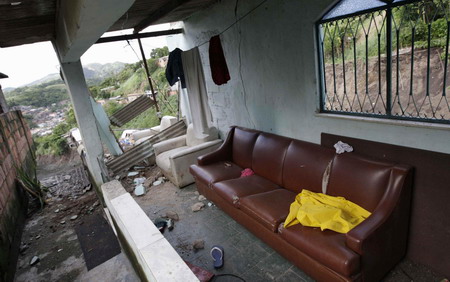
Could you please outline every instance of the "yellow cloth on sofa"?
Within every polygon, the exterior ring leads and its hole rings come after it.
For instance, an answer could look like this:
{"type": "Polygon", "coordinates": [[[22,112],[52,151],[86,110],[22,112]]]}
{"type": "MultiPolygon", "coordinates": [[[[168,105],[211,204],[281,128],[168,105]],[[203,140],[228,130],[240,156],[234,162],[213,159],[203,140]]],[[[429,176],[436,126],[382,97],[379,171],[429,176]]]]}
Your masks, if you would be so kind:
{"type": "Polygon", "coordinates": [[[305,226],[314,227],[320,227],[322,231],[328,229],[341,233],[346,233],[359,224],[372,214],[356,204],[349,201],[342,197],[336,197],[327,195],[320,193],[315,193],[308,190],[304,190],[296,196],[295,200],[290,207],[290,212],[285,221],[284,226],[285,228],[300,223],[305,226]]]}

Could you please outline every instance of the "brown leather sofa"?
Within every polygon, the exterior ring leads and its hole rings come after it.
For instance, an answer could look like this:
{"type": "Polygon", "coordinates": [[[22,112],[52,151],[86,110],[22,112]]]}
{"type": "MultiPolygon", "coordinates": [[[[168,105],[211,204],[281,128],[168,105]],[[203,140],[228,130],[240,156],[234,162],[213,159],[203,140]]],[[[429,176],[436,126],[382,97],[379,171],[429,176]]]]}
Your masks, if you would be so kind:
{"type": "Polygon", "coordinates": [[[404,165],[382,162],[351,153],[336,155],[333,150],[315,144],[239,127],[232,127],[226,140],[220,148],[213,152],[198,158],[198,165],[191,165],[190,170],[196,180],[198,191],[212,201],[237,221],[305,272],[318,281],[378,281],[405,255],[407,244],[412,176],[412,169],[404,165]],[[342,196],[373,213],[370,217],[346,234],[337,233],[329,230],[322,231],[318,228],[305,227],[299,224],[285,229],[283,223],[289,212],[289,208],[295,197],[303,188],[316,192],[322,192],[322,180],[325,169],[331,160],[333,160],[327,188],[327,195],[342,196]],[[239,177],[243,168],[250,168],[256,173],[248,177],[239,177]]]}

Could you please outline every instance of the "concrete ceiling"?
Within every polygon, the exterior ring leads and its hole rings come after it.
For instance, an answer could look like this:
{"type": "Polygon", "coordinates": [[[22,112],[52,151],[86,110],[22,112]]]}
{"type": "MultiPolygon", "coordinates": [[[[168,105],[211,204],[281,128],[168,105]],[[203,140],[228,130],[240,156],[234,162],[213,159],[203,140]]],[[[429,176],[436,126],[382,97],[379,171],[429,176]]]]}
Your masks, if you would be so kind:
{"type": "MultiPolygon", "coordinates": [[[[8,47],[56,39],[58,18],[60,11],[60,0],[0,0],[0,47],[8,47]]],[[[137,32],[150,25],[173,22],[183,20],[195,12],[201,10],[218,0],[135,0],[131,7],[116,20],[112,25],[109,23],[106,31],[113,31],[132,28],[137,32]]],[[[78,0],[83,5],[90,5],[88,1],[93,0],[78,0]]]]}

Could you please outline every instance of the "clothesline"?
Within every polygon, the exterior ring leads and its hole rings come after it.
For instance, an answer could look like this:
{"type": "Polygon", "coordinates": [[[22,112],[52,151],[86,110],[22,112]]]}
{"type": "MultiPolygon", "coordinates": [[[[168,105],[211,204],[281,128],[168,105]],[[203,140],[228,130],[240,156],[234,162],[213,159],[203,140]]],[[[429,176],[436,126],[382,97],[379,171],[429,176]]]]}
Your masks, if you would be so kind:
{"type": "MultiPolygon", "coordinates": [[[[241,17],[235,21],[230,25],[222,31],[217,34],[218,35],[220,36],[221,35],[227,31],[236,24],[252,13],[254,11],[257,9],[266,2],[269,0],[264,0],[256,6],[241,17]]],[[[199,47],[208,43],[209,43],[209,38],[208,40],[196,46],[197,47],[199,47]]]]}

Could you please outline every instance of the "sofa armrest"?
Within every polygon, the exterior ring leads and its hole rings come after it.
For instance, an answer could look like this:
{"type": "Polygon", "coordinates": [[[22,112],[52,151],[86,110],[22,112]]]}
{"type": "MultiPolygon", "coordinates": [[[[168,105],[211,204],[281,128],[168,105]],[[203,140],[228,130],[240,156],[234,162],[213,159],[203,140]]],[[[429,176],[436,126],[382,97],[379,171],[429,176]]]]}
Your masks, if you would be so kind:
{"type": "Polygon", "coordinates": [[[223,140],[218,139],[211,141],[207,142],[191,147],[176,153],[169,157],[170,165],[172,172],[173,177],[175,182],[178,187],[182,187],[193,182],[194,182],[193,176],[189,173],[189,167],[196,162],[197,157],[217,149],[217,148],[223,140]]]}
{"type": "Polygon", "coordinates": [[[403,256],[406,251],[407,237],[409,222],[409,214],[411,198],[412,174],[412,168],[405,166],[397,166],[392,169],[388,187],[383,197],[371,216],[346,234],[346,242],[347,246],[359,254],[366,256],[375,256],[390,260],[383,255],[389,255],[393,257],[403,256]]]}
{"type": "Polygon", "coordinates": [[[176,153],[177,154],[172,155],[171,158],[174,159],[186,156],[187,155],[199,152],[203,150],[219,144],[223,141],[219,139],[211,141],[210,141],[194,146],[187,148],[186,149],[176,153]]]}
{"type": "Polygon", "coordinates": [[[206,165],[221,161],[230,160],[231,160],[232,150],[232,138],[234,133],[235,127],[233,127],[235,126],[231,127],[230,131],[224,143],[216,150],[207,154],[199,156],[197,159],[198,165],[206,165]]]}
{"type": "Polygon", "coordinates": [[[177,137],[162,141],[153,145],[153,148],[156,156],[166,151],[174,149],[179,147],[186,146],[186,135],[182,135],[177,137]]]}

